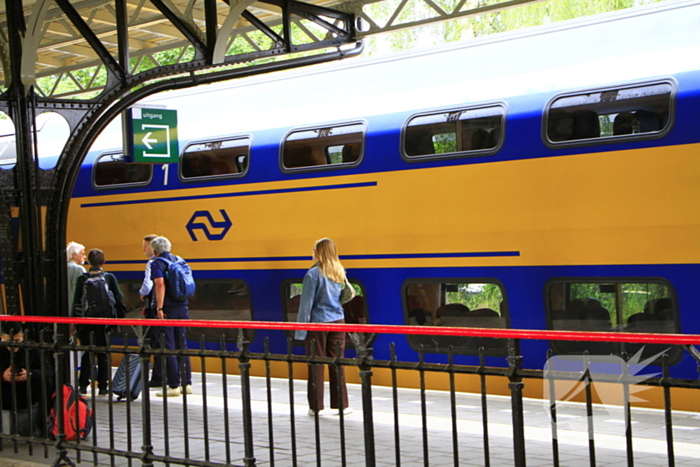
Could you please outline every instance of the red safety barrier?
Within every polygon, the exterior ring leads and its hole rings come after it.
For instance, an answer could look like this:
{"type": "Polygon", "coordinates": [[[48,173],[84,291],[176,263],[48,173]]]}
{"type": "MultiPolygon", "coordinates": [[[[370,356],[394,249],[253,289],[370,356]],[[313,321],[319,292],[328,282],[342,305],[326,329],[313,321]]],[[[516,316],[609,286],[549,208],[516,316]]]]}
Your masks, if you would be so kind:
{"type": "Polygon", "coordinates": [[[449,336],[463,336],[542,340],[587,341],[627,342],[652,344],[700,345],[700,335],[692,334],[667,334],[607,332],[553,331],[516,329],[472,328],[425,326],[350,324],[301,323],[254,321],[228,321],[182,320],[81,318],[7,315],[0,315],[0,321],[33,323],[122,325],[141,326],[168,326],[231,329],[330,331],[338,331],[368,333],[449,336]]]}

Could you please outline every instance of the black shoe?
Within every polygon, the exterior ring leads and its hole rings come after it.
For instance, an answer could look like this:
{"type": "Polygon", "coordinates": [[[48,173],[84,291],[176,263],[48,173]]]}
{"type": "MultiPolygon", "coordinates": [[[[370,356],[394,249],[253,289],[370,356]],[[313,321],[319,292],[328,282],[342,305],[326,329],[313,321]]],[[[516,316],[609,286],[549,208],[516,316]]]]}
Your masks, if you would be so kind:
{"type": "Polygon", "coordinates": [[[85,386],[81,386],[79,389],[80,394],[86,395],[87,393],[87,387],[85,386]]]}
{"type": "Polygon", "coordinates": [[[162,388],[162,382],[160,382],[150,381],[148,385],[149,388],[162,388]]]}

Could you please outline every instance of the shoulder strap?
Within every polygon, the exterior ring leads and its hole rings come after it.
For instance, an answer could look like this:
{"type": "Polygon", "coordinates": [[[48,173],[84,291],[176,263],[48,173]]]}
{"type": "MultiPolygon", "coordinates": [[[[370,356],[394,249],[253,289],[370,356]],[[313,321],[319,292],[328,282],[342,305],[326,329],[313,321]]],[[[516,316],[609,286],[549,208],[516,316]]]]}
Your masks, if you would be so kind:
{"type": "Polygon", "coordinates": [[[173,262],[167,259],[168,258],[158,256],[158,257],[154,258],[157,260],[163,260],[168,267],[173,262]]]}

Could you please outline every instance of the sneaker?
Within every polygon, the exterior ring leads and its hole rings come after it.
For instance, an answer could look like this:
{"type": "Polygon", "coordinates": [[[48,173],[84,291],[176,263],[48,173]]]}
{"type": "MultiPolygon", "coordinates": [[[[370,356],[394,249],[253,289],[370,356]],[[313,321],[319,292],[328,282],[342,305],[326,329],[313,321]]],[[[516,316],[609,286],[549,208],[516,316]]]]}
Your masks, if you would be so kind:
{"type": "Polygon", "coordinates": [[[191,394],[193,394],[192,387],[190,384],[187,385],[181,388],[182,393],[191,394]]]}
{"type": "MultiPolygon", "coordinates": [[[[308,414],[310,416],[315,416],[317,413],[314,409],[309,409],[308,414]]],[[[318,410],[318,416],[322,416],[328,413],[327,412],[325,409],[321,409],[319,412],[318,410]]]]}
{"type": "Polygon", "coordinates": [[[339,410],[341,409],[334,409],[335,413],[335,414],[340,415],[341,410],[342,411],[343,415],[348,415],[353,413],[353,409],[350,407],[346,407],[345,409],[339,410]]]}
{"type": "MultiPolygon", "coordinates": [[[[168,388],[166,392],[166,397],[177,397],[181,395],[181,390],[180,386],[175,388],[168,388]]],[[[160,392],[156,393],[157,398],[158,397],[163,397],[163,392],[160,392]]]]}
{"type": "Polygon", "coordinates": [[[109,395],[109,391],[107,390],[100,390],[98,394],[98,396],[107,396],[109,395]]]}

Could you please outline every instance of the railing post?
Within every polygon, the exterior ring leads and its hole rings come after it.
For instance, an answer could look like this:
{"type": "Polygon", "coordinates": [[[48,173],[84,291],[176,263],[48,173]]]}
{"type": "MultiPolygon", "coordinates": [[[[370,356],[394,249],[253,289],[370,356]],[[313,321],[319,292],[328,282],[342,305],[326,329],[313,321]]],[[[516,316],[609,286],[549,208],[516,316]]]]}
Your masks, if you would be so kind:
{"type": "Polygon", "coordinates": [[[509,380],[509,388],[511,392],[512,415],[513,435],[514,459],[516,467],[526,467],[524,430],[523,397],[522,393],[524,385],[520,372],[523,358],[520,354],[519,347],[519,341],[515,339],[509,339],[507,360],[509,365],[507,373],[509,380]]]}
{"type": "Polygon", "coordinates": [[[252,416],[250,389],[250,363],[248,355],[248,350],[249,342],[244,339],[241,332],[238,337],[238,347],[240,351],[239,360],[239,364],[241,379],[242,417],[244,436],[244,448],[245,452],[244,465],[252,467],[256,466],[256,460],[254,456],[252,416]]]}
{"type": "MultiPolygon", "coordinates": [[[[142,447],[141,460],[143,467],[152,467],[153,463],[151,457],[153,454],[153,445],[151,435],[152,428],[151,423],[150,395],[149,384],[149,372],[150,354],[146,352],[150,345],[150,339],[143,339],[144,331],[137,332],[139,345],[139,356],[141,368],[142,396],[142,439],[143,443],[142,447]]],[[[158,355],[154,355],[155,360],[161,357],[158,355]]]]}
{"type": "Polygon", "coordinates": [[[360,370],[359,374],[361,382],[362,392],[365,457],[367,467],[374,467],[376,463],[376,458],[374,436],[373,416],[372,393],[372,368],[371,363],[374,350],[366,345],[371,340],[371,335],[362,334],[360,338],[356,341],[355,345],[358,356],[358,366],[360,370]]]}
{"type": "MultiPolygon", "coordinates": [[[[56,381],[56,396],[55,406],[61,408],[64,406],[63,395],[63,390],[65,371],[63,364],[64,362],[64,356],[63,351],[65,347],[61,345],[61,341],[64,341],[62,334],[54,333],[54,354],[56,381]]],[[[58,431],[56,437],[55,449],[57,454],[52,466],[61,466],[66,465],[75,466],[68,456],[65,444],[65,429],[64,420],[65,414],[59,409],[56,414],[58,426],[58,431]]]]}

